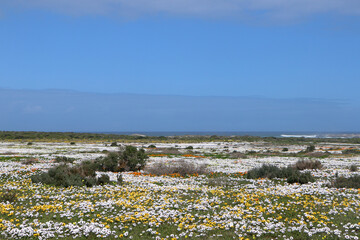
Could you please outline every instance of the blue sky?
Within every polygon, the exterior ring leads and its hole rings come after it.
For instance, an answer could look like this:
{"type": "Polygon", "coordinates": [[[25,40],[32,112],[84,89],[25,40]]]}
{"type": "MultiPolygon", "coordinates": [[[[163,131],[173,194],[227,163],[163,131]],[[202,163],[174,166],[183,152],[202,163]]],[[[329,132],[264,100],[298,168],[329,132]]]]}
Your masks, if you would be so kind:
{"type": "Polygon", "coordinates": [[[86,1],[4,0],[0,2],[0,91],[2,100],[1,109],[6,115],[0,121],[0,130],[89,131],[225,131],[308,131],[359,131],[360,106],[360,2],[351,0],[342,1],[334,0],[267,0],[244,1],[240,0],[183,0],[126,1],[122,0],[86,1]],[[147,102],[156,101],[154,113],[143,114],[147,102]],[[50,89],[61,90],[68,98],[66,103],[50,89]],[[125,112],[130,101],[132,116],[124,118],[120,112],[125,112]],[[94,111],[105,116],[111,116],[119,122],[100,117],[93,118],[94,111]],[[70,115],[64,115],[62,104],[73,111],[70,115]],[[88,100],[82,102],[74,95],[74,91],[88,100]],[[187,118],[185,109],[194,116],[196,121],[187,118]],[[43,96],[48,96],[54,106],[52,110],[47,101],[43,96]],[[85,116],[98,120],[103,124],[87,120],[85,116]],[[26,123],[12,118],[27,118],[26,123]],[[105,111],[103,105],[113,106],[105,111]],[[171,107],[168,103],[176,100],[171,107]]]}

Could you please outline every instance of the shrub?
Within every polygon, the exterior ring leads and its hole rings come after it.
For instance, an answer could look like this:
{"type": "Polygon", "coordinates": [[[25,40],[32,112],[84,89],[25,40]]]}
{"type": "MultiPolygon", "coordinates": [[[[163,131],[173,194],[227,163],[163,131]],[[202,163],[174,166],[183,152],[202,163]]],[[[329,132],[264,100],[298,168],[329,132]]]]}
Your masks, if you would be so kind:
{"type": "Polygon", "coordinates": [[[69,158],[65,156],[58,156],[55,158],[55,162],[60,163],[60,162],[67,163],[73,163],[75,159],[73,158],[69,158]]]}
{"type": "Polygon", "coordinates": [[[149,148],[156,148],[156,146],[152,144],[147,147],[149,148]]]}
{"type": "Polygon", "coordinates": [[[110,183],[110,179],[108,175],[106,174],[102,174],[97,180],[97,184],[100,185],[104,185],[110,183]]]}
{"type": "Polygon", "coordinates": [[[65,187],[74,186],[86,186],[90,187],[97,184],[107,184],[109,181],[107,174],[107,178],[102,175],[102,176],[97,179],[96,180],[95,173],[91,167],[93,163],[89,161],[84,161],[81,165],[77,165],[73,167],[69,167],[68,165],[64,164],[59,165],[55,167],[51,168],[46,172],[39,174],[31,176],[32,183],[41,183],[45,184],[65,187]]]}
{"type": "Polygon", "coordinates": [[[19,191],[17,190],[11,189],[13,190],[8,190],[4,189],[4,190],[0,192],[0,202],[13,202],[17,201],[18,197],[18,195],[19,191]]]}
{"type": "Polygon", "coordinates": [[[73,142],[70,142],[70,145],[75,145],[77,143],[73,142]]]}
{"type": "Polygon", "coordinates": [[[90,164],[92,169],[100,171],[110,171],[114,172],[131,171],[137,171],[143,169],[146,163],[148,157],[145,153],[144,149],[137,150],[137,148],[132,146],[126,146],[123,151],[116,152],[112,152],[108,153],[106,157],[100,157],[95,160],[90,164]]]}
{"type": "Polygon", "coordinates": [[[117,143],[118,142],[113,142],[109,145],[112,146],[118,146],[117,143]]]}
{"type": "Polygon", "coordinates": [[[293,167],[298,170],[311,169],[321,169],[323,167],[320,161],[318,160],[298,160],[293,167]]]}
{"type": "Polygon", "coordinates": [[[352,164],[349,168],[350,171],[353,172],[357,172],[358,170],[358,166],[354,164],[352,164]]]}
{"type": "Polygon", "coordinates": [[[29,146],[34,144],[32,142],[28,142],[27,145],[29,146]]]}
{"type": "Polygon", "coordinates": [[[353,188],[357,189],[360,188],[360,175],[355,175],[347,178],[343,177],[338,177],[332,182],[330,186],[332,187],[339,188],[353,188]]]}
{"type": "Polygon", "coordinates": [[[313,182],[315,181],[314,177],[309,173],[311,172],[307,172],[305,173],[294,173],[291,175],[287,177],[287,182],[291,184],[293,183],[297,183],[304,184],[309,182],[313,182]]]}
{"type": "Polygon", "coordinates": [[[260,167],[249,170],[247,174],[247,178],[251,179],[262,178],[268,178],[270,179],[278,176],[281,169],[273,165],[267,165],[265,164],[260,167]]]}
{"type": "Polygon", "coordinates": [[[148,157],[145,153],[144,149],[137,150],[137,148],[132,146],[126,146],[125,150],[119,154],[122,161],[125,162],[126,166],[127,169],[131,171],[137,171],[144,168],[145,164],[146,164],[146,160],[148,157]]]}
{"type": "Polygon", "coordinates": [[[310,182],[312,182],[315,180],[311,175],[310,173],[300,173],[300,171],[291,167],[285,167],[281,168],[277,167],[277,166],[264,164],[260,167],[254,168],[248,171],[247,176],[247,178],[251,179],[264,178],[270,178],[268,179],[277,178],[287,178],[287,182],[290,183],[298,183],[302,184],[310,182]]]}
{"type": "Polygon", "coordinates": [[[314,145],[311,145],[307,146],[307,147],[305,151],[306,152],[311,152],[315,151],[315,146],[314,145]]]}
{"type": "Polygon", "coordinates": [[[286,152],[290,149],[286,148],[283,148],[282,151],[284,152],[286,152]]]}
{"type": "Polygon", "coordinates": [[[181,176],[191,175],[196,174],[205,174],[209,171],[207,171],[207,166],[202,164],[203,165],[198,165],[193,163],[187,162],[183,160],[177,160],[179,161],[175,161],[170,164],[160,163],[155,163],[151,166],[148,166],[145,170],[145,172],[150,174],[157,175],[161,175],[178,174],[181,176]]]}
{"type": "Polygon", "coordinates": [[[184,149],[187,149],[192,150],[193,148],[193,146],[188,146],[184,149]]]}

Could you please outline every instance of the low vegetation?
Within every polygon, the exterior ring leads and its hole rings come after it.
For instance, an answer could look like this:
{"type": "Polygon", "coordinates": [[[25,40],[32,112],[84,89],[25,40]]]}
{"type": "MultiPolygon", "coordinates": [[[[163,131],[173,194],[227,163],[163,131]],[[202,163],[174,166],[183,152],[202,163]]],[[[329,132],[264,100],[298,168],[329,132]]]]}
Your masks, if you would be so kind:
{"type": "Polygon", "coordinates": [[[177,160],[179,161],[175,161],[168,163],[158,162],[153,164],[145,169],[145,172],[149,174],[161,176],[159,175],[166,175],[177,174],[181,176],[188,176],[196,174],[204,174],[208,173],[208,170],[206,165],[202,164],[196,164],[182,160],[177,160]]]}
{"type": "Polygon", "coordinates": [[[288,183],[297,183],[304,184],[310,182],[314,182],[315,180],[312,175],[308,172],[306,173],[302,173],[298,170],[290,166],[288,167],[284,167],[280,168],[276,166],[272,165],[264,164],[260,167],[254,168],[248,171],[247,176],[247,178],[251,179],[264,178],[272,179],[275,178],[286,178],[288,183]]]}
{"type": "MultiPolygon", "coordinates": [[[[101,185],[108,184],[110,181],[108,175],[104,174],[97,178],[96,177],[96,171],[110,171],[114,172],[129,171],[137,171],[143,168],[145,165],[147,157],[143,149],[137,150],[137,148],[132,146],[126,146],[126,148],[118,152],[111,152],[105,157],[98,158],[92,161],[84,161],[72,167],[64,163],[50,169],[46,172],[37,174],[31,177],[32,182],[37,183],[43,183],[49,185],[61,186],[65,187],[74,186],[86,186],[90,187],[96,185],[101,185]]],[[[69,159],[65,157],[58,157],[59,162],[69,162],[69,159]]],[[[117,180],[122,182],[122,178],[117,180]]]]}
{"type": "Polygon", "coordinates": [[[307,159],[309,160],[301,160],[297,161],[293,167],[294,168],[298,170],[313,169],[322,169],[322,164],[319,160],[315,160],[309,159],[311,160],[307,159]]]}
{"type": "Polygon", "coordinates": [[[344,177],[342,176],[338,177],[331,183],[330,187],[341,188],[350,188],[359,189],[360,187],[360,175],[355,175],[348,177],[344,177]]]}

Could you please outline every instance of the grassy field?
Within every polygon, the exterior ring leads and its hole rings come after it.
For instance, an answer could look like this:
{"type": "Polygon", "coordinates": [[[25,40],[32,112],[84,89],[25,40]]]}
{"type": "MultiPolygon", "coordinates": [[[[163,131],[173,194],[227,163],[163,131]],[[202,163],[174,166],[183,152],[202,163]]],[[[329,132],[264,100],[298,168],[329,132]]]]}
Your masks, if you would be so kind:
{"type": "MultiPolygon", "coordinates": [[[[331,188],[329,184],[338,176],[350,177],[359,173],[349,171],[349,166],[360,163],[359,155],[341,154],[344,149],[358,149],[358,145],[317,145],[315,152],[325,152],[331,148],[336,149],[325,156],[307,156],[300,152],[305,150],[308,145],[266,145],[242,142],[224,142],[192,144],[193,149],[189,150],[189,144],[179,143],[173,144],[155,143],[156,148],[146,149],[150,156],[148,166],[161,162],[166,166],[180,160],[198,164],[207,164],[209,172],[201,175],[195,174],[183,177],[176,174],[159,176],[148,174],[143,171],[118,173],[106,172],[113,182],[103,186],[65,188],[32,183],[30,177],[58,164],[53,161],[58,156],[66,156],[76,159],[75,163],[101,156],[110,151],[114,151],[118,148],[107,143],[78,144],[38,142],[31,145],[19,142],[1,142],[0,147],[0,238],[5,239],[94,239],[98,238],[113,239],[117,238],[134,239],[360,239],[360,189],[346,188],[331,188]],[[246,179],[247,171],[264,163],[285,166],[294,164],[298,159],[319,159],[324,167],[316,170],[307,170],[315,177],[316,181],[308,184],[288,184],[285,179],[246,179]],[[163,154],[170,149],[177,149],[178,154],[163,154]],[[288,147],[289,155],[285,156],[280,149],[288,147]],[[119,173],[123,178],[123,183],[116,183],[119,173]],[[24,165],[29,158],[38,160],[24,165]],[[235,151],[244,155],[230,155],[235,151]],[[269,155],[268,151],[280,154],[269,155]]],[[[131,145],[142,147],[142,143],[135,143],[131,145]]]]}

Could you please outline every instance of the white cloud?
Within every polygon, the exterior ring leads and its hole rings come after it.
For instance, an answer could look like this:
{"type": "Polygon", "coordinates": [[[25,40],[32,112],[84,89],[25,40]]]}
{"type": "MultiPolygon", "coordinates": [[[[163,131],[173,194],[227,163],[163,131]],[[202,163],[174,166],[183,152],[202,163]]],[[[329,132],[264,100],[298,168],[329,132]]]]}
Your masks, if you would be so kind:
{"type": "Polygon", "coordinates": [[[0,7],[10,6],[12,7],[41,8],[69,14],[82,15],[92,14],[101,15],[115,15],[125,17],[141,16],[151,14],[185,15],[199,17],[249,17],[256,18],[260,16],[268,18],[283,19],[301,18],[318,14],[330,13],[342,15],[360,15],[360,0],[4,0],[0,2],[0,7]]]}

